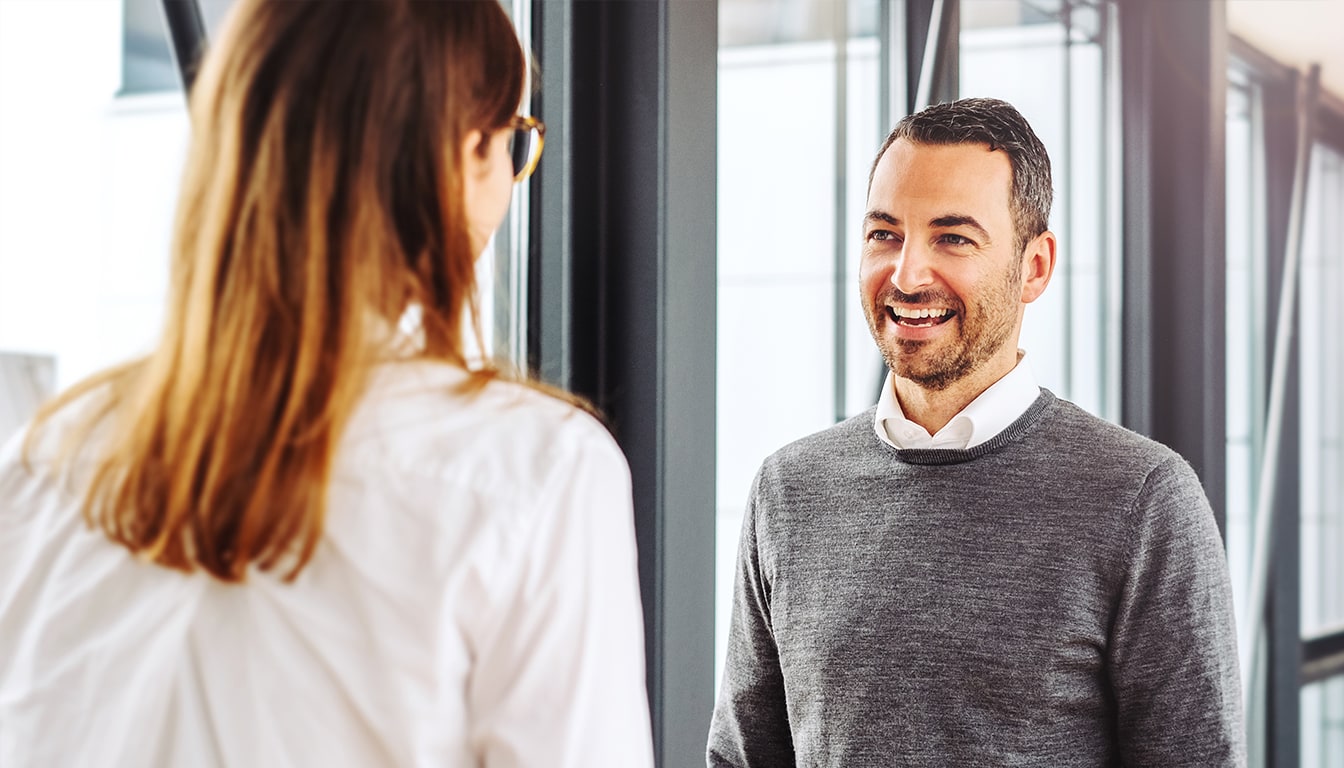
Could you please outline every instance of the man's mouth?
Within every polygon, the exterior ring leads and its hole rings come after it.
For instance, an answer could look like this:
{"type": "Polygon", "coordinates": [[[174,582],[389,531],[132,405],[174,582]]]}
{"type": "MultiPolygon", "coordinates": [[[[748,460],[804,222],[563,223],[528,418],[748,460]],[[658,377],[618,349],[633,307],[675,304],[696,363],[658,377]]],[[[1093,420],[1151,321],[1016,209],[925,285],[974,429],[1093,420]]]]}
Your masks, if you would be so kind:
{"type": "Polygon", "coordinates": [[[915,328],[925,328],[942,324],[955,317],[955,312],[947,308],[912,308],[887,306],[887,314],[898,325],[915,328]]]}

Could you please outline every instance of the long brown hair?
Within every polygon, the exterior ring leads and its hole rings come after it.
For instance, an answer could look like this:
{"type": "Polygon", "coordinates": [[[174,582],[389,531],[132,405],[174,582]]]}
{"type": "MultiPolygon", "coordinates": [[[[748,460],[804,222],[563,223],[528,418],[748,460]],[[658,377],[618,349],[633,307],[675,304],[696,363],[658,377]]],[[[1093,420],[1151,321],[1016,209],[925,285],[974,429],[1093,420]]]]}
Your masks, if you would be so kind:
{"type": "MultiPolygon", "coordinates": [[[[488,134],[506,125],[522,99],[526,59],[498,0],[331,2],[327,0],[239,0],[202,69],[190,101],[193,137],[176,214],[166,324],[160,343],[147,357],[91,377],[42,409],[37,427],[63,407],[96,390],[101,407],[86,424],[85,436],[107,418],[111,442],[99,443],[84,508],[87,521],[144,559],[189,572],[199,567],[225,581],[243,581],[250,563],[267,570],[284,564],[290,579],[310,560],[322,532],[328,480],[338,438],[365,385],[367,370],[406,308],[420,306],[424,356],[468,367],[461,319],[468,316],[479,340],[474,261],[464,210],[458,153],[473,129],[488,134]]],[[[473,366],[477,382],[496,375],[494,367],[473,366]]]]}

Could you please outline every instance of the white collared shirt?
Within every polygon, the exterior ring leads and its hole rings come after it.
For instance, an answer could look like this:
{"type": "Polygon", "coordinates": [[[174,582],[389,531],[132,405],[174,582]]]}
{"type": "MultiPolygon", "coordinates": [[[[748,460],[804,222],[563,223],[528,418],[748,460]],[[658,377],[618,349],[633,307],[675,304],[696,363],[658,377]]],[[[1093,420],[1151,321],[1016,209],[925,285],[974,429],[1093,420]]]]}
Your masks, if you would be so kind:
{"type": "Polygon", "coordinates": [[[651,767],[653,763],[629,472],[617,444],[600,424],[567,404],[514,384],[493,381],[475,396],[459,392],[466,374],[448,365],[407,360],[380,365],[344,431],[332,468],[326,519],[316,554],[293,583],[280,572],[252,572],[241,586],[145,563],[82,522],[79,493],[52,469],[51,454],[85,403],[71,404],[49,423],[28,471],[21,460],[19,436],[0,451],[0,763],[9,766],[482,766],[651,767]]]}
{"type": "Polygon", "coordinates": [[[894,390],[894,375],[889,372],[879,399],[875,416],[875,432],[880,439],[897,449],[965,449],[987,442],[1018,419],[1040,395],[1040,389],[1028,363],[1023,356],[1011,371],[988,388],[958,413],[936,434],[931,435],[920,425],[906,418],[894,390]]]}

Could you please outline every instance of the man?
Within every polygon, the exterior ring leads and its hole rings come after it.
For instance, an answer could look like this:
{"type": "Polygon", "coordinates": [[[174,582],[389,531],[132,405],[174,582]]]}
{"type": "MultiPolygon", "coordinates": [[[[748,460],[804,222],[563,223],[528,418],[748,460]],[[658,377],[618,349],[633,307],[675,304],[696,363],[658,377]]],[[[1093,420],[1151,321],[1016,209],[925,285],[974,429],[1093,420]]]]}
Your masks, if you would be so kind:
{"type": "Polygon", "coordinates": [[[1043,294],[1056,264],[1056,236],[1047,230],[1051,193],[1049,160],[1038,138],[1018,112],[1001,100],[971,99],[929,108],[900,122],[882,147],[870,176],[859,287],[870,330],[891,372],[875,409],[788,446],[768,458],[755,479],[743,526],[726,667],[708,744],[709,766],[1237,766],[1245,763],[1234,627],[1226,566],[1211,509],[1191,468],[1170,449],[1095,417],[1039,388],[1017,347],[1025,306],[1043,294]]]}

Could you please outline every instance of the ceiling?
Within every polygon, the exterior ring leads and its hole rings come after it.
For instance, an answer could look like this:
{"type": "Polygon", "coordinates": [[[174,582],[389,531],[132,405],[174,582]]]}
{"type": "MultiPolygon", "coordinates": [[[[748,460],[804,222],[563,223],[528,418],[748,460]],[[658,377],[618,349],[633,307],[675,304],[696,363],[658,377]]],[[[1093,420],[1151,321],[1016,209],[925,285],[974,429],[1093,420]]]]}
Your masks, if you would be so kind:
{"type": "Polygon", "coordinates": [[[1337,97],[1344,98],[1344,0],[1227,0],[1227,17],[1229,30],[1279,61],[1305,72],[1311,63],[1320,63],[1322,87],[1337,97]]]}

